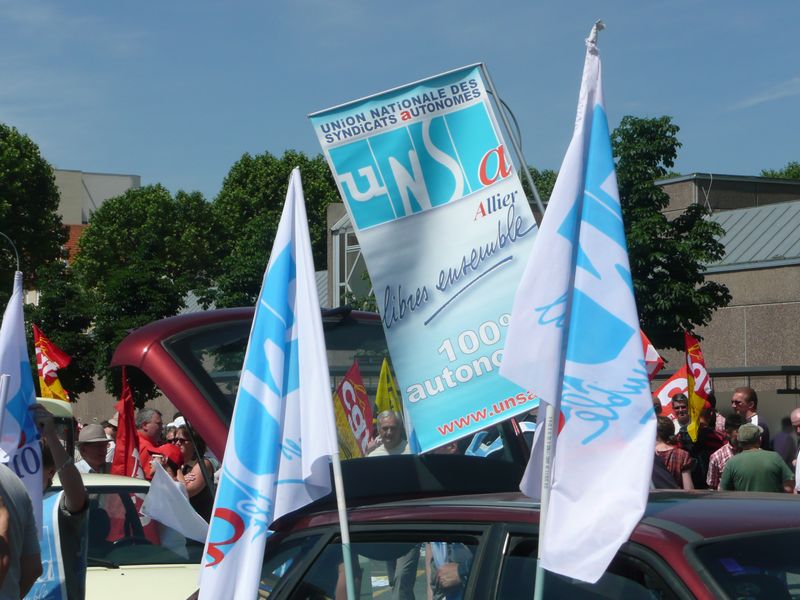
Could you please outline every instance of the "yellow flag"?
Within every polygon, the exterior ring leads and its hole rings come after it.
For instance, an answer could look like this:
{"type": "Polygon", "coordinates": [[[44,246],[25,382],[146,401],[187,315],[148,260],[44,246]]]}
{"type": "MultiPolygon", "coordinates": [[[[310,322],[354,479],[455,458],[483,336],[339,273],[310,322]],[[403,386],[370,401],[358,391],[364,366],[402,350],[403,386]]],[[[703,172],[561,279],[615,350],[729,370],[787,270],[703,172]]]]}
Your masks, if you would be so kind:
{"type": "Polygon", "coordinates": [[[402,415],[402,409],[400,397],[397,391],[397,387],[391,372],[388,359],[384,358],[381,369],[375,402],[378,413],[388,410],[392,410],[402,415]]]}

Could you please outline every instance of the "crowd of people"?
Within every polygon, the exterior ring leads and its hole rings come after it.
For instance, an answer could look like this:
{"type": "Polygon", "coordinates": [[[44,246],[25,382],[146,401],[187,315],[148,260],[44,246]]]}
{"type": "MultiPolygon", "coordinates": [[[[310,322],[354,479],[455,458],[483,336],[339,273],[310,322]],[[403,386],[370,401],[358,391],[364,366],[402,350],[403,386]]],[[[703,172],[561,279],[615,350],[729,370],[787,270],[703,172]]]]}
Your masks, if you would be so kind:
{"type": "Polygon", "coordinates": [[[661,416],[663,409],[659,400],[654,399],[654,408],[658,416],[653,483],[655,487],[669,488],[796,493],[798,489],[796,475],[798,456],[792,428],[800,435],[800,409],[795,409],[790,416],[783,419],[781,431],[772,441],[766,422],[758,416],[758,397],[756,391],[748,386],[734,389],[731,399],[731,412],[726,418],[718,414],[715,395],[711,394],[700,412],[696,423],[692,423],[687,395],[681,393],[675,394],[670,401],[671,416],[661,416]]]}
{"type": "MultiPolygon", "coordinates": [[[[82,480],[82,473],[110,474],[118,424],[116,416],[100,424],[92,423],[84,426],[78,431],[75,455],[70,455],[50,413],[42,405],[36,405],[34,419],[41,435],[43,491],[47,495],[57,474],[62,491],[56,496],[58,540],[64,572],[64,582],[68,598],[83,598],[85,591],[86,558],[85,554],[86,524],[90,508],[89,496],[82,480]]],[[[206,457],[206,444],[180,415],[164,429],[161,412],[151,409],[141,409],[136,416],[141,465],[145,479],[153,479],[155,461],[162,465],[170,477],[185,488],[190,504],[206,521],[210,520],[214,497],[209,484],[219,465],[213,457],[206,457]]],[[[19,478],[6,465],[0,464],[0,600],[23,598],[42,573],[42,559],[31,499],[19,478]]]]}
{"type": "MultiPolygon", "coordinates": [[[[663,415],[659,400],[653,400],[658,422],[655,444],[653,487],[797,493],[798,446],[794,434],[800,435],[800,408],[783,419],[781,430],[772,440],[766,423],[758,416],[758,394],[749,386],[735,389],[730,400],[731,412],[724,417],[718,412],[716,399],[712,393],[693,424],[687,395],[679,393],[671,398],[669,416],[663,415]]],[[[39,405],[34,416],[42,438],[43,484],[46,491],[51,486],[55,475],[59,475],[62,491],[58,499],[58,521],[67,588],[71,597],[82,598],[85,566],[77,549],[88,511],[88,497],[80,473],[110,474],[114,455],[118,422],[116,415],[100,423],[87,424],[78,431],[75,456],[70,456],[58,435],[53,417],[39,405]]],[[[178,413],[165,427],[162,413],[146,408],[138,411],[135,422],[144,478],[153,479],[155,462],[160,464],[171,478],[185,488],[190,504],[206,521],[210,520],[213,503],[213,476],[220,464],[208,453],[204,441],[178,413]]],[[[0,598],[19,598],[25,595],[42,571],[39,549],[30,498],[15,474],[4,465],[0,465],[0,598]]],[[[408,454],[412,451],[405,437],[401,415],[391,410],[377,414],[375,435],[368,449],[368,456],[408,454]]],[[[398,585],[416,565],[416,554],[392,564],[391,575],[398,585]]],[[[447,576],[449,560],[433,569],[434,580],[444,589],[452,585],[447,576]]],[[[444,453],[458,453],[459,443],[452,443],[436,451],[444,453]]]]}

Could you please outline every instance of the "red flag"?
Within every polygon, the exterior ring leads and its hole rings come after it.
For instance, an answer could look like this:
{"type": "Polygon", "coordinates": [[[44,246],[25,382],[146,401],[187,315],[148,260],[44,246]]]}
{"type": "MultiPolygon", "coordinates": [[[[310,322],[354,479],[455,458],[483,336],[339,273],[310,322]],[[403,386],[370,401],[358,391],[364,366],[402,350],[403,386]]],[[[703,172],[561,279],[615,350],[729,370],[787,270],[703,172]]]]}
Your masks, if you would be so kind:
{"type": "Polygon", "coordinates": [[[653,381],[657,373],[664,368],[665,363],[643,331],[640,330],[644,353],[645,362],[649,380],[653,381]]]}
{"type": "Polygon", "coordinates": [[[699,417],[703,407],[708,398],[711,391],[711,382],[706,368],[699,341],[687,332],[685,332],[685,338],[687,378],[687,384],[691,422],[687,428],[690,437],[693,441],[697,439],[699,424],[699,417]]]}
{"type": "Polygon", "coordinates": [[[678,393],[687,394],[688,387],[687,372],[687,368],[685,364],[679,369],[660,387],[653,393],[659,400],[662,406],[662,411],[661,416],[671,416],[672,412],[670,403],[673,396],[678,393]]]}
{"type": "Polygon", "coordinates": [[[118,426],[115,449],[111,469],[112,474],[144,478],[144,474],[140,460],[139,439],[135,422],[133,397],[127,379],[125,368],[123,366],[122,379],[122,389],[119,401],[114,405],[118,415],[118,426]]]}
{"type": "Polygon", "coordinates": [[[49,340],[34,323],[33,330],[41,397],[57,399],[70,402],[68,391],[63,388],[58,377],[58,369],[67,367],[71,361],[71,357],[64,352],[49,340]]]}

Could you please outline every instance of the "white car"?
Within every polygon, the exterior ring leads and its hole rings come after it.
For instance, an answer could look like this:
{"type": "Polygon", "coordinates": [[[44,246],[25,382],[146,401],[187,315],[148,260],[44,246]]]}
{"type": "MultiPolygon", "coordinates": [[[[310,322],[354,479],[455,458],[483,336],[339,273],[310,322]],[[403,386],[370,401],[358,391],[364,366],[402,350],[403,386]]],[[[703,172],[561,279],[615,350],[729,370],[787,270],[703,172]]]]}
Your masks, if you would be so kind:
{"type": "MultiPolygon", "coordinates": [[[[150,598],[187,598],[196,590],[203,544],[186,538],[175,531],[141,514],[141,506],[150,486],[149,481],[115,475],[95,474],[81,474],[89,495],[88,532],[88,552],[86,584],[86,600],[118,600],[150,598]]],[[[56,491],[61,490],[57,478],[53,486],[56,491]]],[[[43,565],[46,573],[49,565],[43,565]]]]}

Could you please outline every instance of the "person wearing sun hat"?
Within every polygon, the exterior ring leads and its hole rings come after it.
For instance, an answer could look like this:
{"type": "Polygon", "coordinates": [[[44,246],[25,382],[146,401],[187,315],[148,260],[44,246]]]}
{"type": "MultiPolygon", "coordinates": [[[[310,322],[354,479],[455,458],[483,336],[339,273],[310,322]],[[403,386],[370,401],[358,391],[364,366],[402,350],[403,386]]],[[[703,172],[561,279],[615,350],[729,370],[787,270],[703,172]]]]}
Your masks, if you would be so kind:
{"type": "Polygon", "coordinates": [[[93,423],[87,425],[82,428],[79,434],[77,446],[82,459],[74,464],[80,473],[109,473],[111,464],[107,460],[107,453],[109,442],[101,424],[93,423]]]}
{"type": "Polygon", "coordinates": [[[738,428],[738,441],[741,451],[727,462],[723,470],[720,490],[775,492],[785,492],[792,493],[794,489],[794,474],[779,455],[775,452],[761,449],[761,443],[763,430],[760,426],[750,423],[745,423],[738,428]]]}

